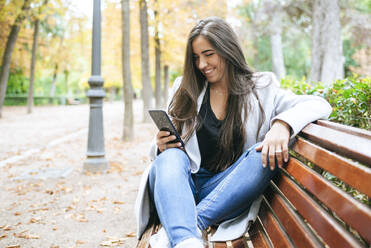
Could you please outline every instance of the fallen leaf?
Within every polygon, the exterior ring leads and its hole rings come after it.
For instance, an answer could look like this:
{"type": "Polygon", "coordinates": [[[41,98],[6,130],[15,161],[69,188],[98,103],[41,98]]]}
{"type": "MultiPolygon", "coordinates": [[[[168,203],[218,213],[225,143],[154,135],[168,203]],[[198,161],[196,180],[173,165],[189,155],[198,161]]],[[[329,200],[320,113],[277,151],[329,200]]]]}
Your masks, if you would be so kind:
{"type": "Polygon", "coordinates": [[[99,208],[96,209],[97,213],[102,214],[105,209],[106,208],[100,208],[98,209],[99,208]]]}
{"type": "Polygon", "coordinates": [[[108,240],[104,241],[100,243],[100,246],[106,246],[111,247],[119,245],[124,243],[125,240],[127,240],[127,238],[118,238],[120,239],[115,238],[111,238],[108,240]]]}
{"type": "Polygon", "coordinates": [[[45,207],[41,208],[31,209],[27,211],[29,212],[44,211],[46,211],[50,209],[46,207],[45,207]]]}
{"type": "Polygon", "coordinates": [[[80,222],[88,222],[88,218],[87,220],[86,217],[82,215],[80,215],[76,217],[76,221],[77,220],[80,222]]]}
{"type": "Polygon", "coordinates": [[[126,237],[136,237],[136,236],[135,232],[130,232],[126,234],[126,237]]]}
{"type": "Polygon", "coordinates": [[[54,193],[52,190],[48,189],[44,192],[47,194],[53,195],[54,193]]]}
{"type": "Polygon", "coordinates": [[[132,176],[139,176],[143,174],[143,171],[138,171],[134,173],[133,172],[132,176]]]}
{"type": "Polygon", "coordinates": [[[122,201],[113,201],[113,204],[126,204],[122,201]]]}
{"type": "Polygon", "coordinates": [[[113,161],[111,162],[110,163],[110,171],[115,172],[122,172],[124,171],[124,167],[122,163],[114,161],[113,161]]]}
{"type": "Polygon", "coordinates": [[[4,226],[3,229],[4,231],[8,231],[12,230],[12,227],[8,225],[4,226]]]}
{"type": "Polygon", "coordinates": [[[52,230],[54,231],[58,230],[58,227],[53,227],[52,230]]]}
{"type": "Polygon", "coordinates": [[[7,234],[3,234],[0,236],[0,240],[7,237],[7,234]]]}
{"type": "Polygon", "coordinates": [[[67,212],[74,209],[75,207],[71,205],[72,206],[68,206],[65,210],[65,212],[67,212]]]}
{"type": "Polygon", "coordinates": [[[40,239],[40,237],[36,235],[32,235],[26,234],[23,233],[29,231],[27,230],[25,231],[24,231],[20,233],[16,234],[18,233],[14,233],[13,236],[17,238],[30,239],[40,239]]]}
{"type": "Polygon", "coordinates": [[[29,224],[36,223],[40,223],[41,222],[41,218],[31,218],[28,223],[29,224]]]}
{"type": "Polygon", "coordinates": [[[16,216],[20,216],[22,214],[19,212],[15,212],[14,215],[16,216]]]}
{"type": "Polygon", "coordinates": [[[85,241],[77,240],[76,243],[76,245],[81,244],[86,244],[86,242],[85,241]]]}
{"type": "Polygon", "coordinates": [[[20,245],[9,245],[11,246],[6,246],[6,248],[20,248],[20,245]]]}

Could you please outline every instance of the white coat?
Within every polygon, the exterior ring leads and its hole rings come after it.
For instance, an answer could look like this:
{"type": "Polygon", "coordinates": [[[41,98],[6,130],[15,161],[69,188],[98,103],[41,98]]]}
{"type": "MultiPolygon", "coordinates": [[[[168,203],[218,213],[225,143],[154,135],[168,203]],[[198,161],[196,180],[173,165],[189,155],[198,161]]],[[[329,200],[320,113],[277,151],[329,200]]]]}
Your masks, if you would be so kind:
{"type": "MultiPolygon", "coordinates": [[[[290,91],[281,89],[277,80],[274,74],[270,72],[261,72],[253,74],[253,79],[256,83],[257,93],[265,113],[265,120],[256,139],[256,134],[258,127],[260,111],[258,105],[257,99],[253,96],[250,98],[252,107],[245,124],[247,133],[245,143],[245,150],[258,142],[262,141],[270,128],[274,120],[281,120],[287,123],[291,128],[291,138],[293,138],[309,123],[319,119],[327,119],[332,110],[327,101],[318,96],[296,95],[290,91]]],[[[236,239],[243,235],[256,218],[260,207],[261,197],[259,197],[245,213],[231,220],[226,221],[220,224],[215,234],[211,237],[210,241],[223,241],[236,239]]],[[[135,206],[135,212],[137,223],[137,237],[140,238],[148,223],[150,215],[150,201],[148,187],[148,175],[151,165],[149,165],[143,173],[135,206]]],[[[200,167],[201,158],[196,133],[195,131],[189,140],[185,145],[185,149],[190,159],[191,172],[196,174],[200,167]]],[[[207,84],[197,99],[198,111],[199,111],[204,97],[207,86],[207,84]]],[[[171,91],[169,99],[171,99],[181,82],[181,78],[177,78],[171,91]]],[[[155,141],[151,148],[150,155],[152,162],[157,155],[157,147],[155,141]]]]}

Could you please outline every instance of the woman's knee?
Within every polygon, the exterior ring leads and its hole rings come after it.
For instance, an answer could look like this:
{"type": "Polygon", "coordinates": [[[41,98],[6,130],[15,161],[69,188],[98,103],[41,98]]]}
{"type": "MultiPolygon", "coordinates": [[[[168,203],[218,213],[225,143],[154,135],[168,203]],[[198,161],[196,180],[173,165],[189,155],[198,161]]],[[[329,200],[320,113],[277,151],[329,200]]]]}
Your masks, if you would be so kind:
{"type": "Polygon", "coordinates": [[[153,163],[152,167],[150,171],[150,177],[154,177],[157,175],[173,175],[180,172],[188,172],[190,169],[190,164],[189,159],[185,152],[177,148],[172,148],[166,150],[159,155],[157,157],[153,163]]]}

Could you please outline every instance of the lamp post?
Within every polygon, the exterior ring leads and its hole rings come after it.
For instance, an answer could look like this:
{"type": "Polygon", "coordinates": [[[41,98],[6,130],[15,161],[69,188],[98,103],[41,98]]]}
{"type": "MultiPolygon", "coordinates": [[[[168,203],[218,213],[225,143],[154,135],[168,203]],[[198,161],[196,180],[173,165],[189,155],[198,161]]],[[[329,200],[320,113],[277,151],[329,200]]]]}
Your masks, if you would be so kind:
{"type": "Polygon", "coordinates": [[[104,80],[101,76],[101,12],[100,10],[101,0],[94,0],[93,13],[93,27],[92,50],[92,74],[88,81],[90,88],[87,93],[88,98],[89,96],[90,109],[89,126],[88,137],[87,158],[84,163],[84,171],[94,172],[103,171],[108,169],[108,163],[105,157],[103,122],[103,111],[102,113],[103,99],[105,96],[105,92],[102,87],[104,83],[104,80]]]}

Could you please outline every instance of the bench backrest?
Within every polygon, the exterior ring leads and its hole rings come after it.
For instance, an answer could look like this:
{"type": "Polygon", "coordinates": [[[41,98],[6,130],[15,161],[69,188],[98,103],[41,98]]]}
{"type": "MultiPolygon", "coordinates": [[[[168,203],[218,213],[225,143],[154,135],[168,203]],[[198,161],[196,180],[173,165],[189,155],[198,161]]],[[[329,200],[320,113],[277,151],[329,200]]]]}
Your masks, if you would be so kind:
{"type": "Polygon", "coordinates": [[[258,219],[249,232],[252,241],[255,247],[369,247],[371,240],[371,212],[370,208],[371,186],[371,132],[326,121],[317,121],[304,128],[300,134],[292,150],[290,161],[284,169],[280,169],[280,174],[273,180],[265,193],[258,219]],[[362,200],[353,198],[350,193],[357,194],[362,200]]]}

